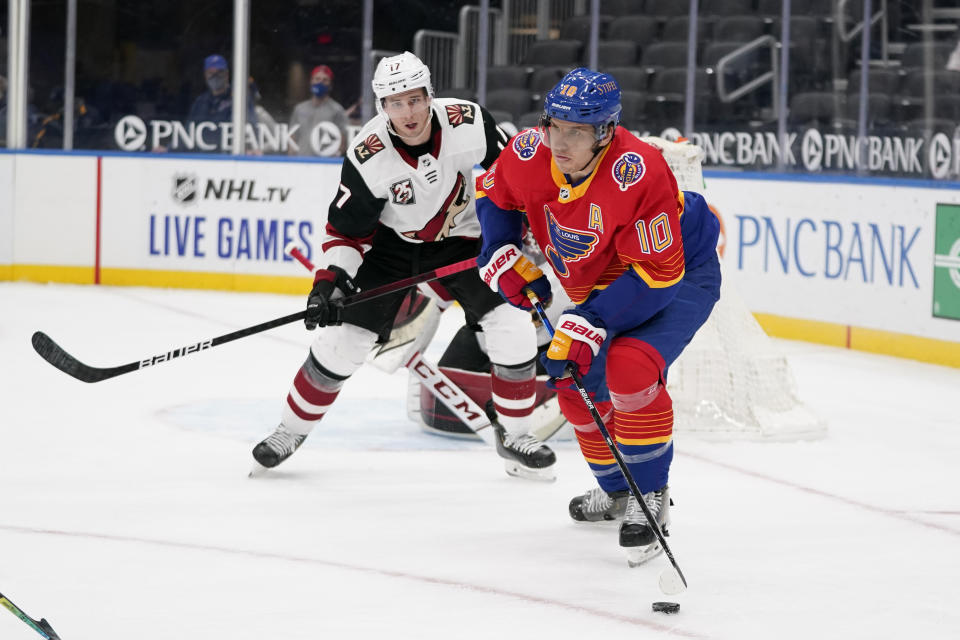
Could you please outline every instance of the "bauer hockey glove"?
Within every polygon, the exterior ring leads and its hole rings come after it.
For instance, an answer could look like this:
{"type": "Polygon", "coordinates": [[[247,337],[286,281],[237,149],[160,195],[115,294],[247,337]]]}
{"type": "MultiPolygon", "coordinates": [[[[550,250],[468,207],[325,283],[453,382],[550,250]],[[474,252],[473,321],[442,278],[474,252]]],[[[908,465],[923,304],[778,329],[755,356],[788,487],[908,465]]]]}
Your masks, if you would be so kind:
{"type": "Polygon", "coordinates": [[[532,305],[523,290],[527,288],[531,289],[545,307],[549,304],[552,294],[549,282],[541,270],[523,255],[519,247],[511,244],[501,246],[490,254],[482,253],[477,259],[482,279],[494,292],[498,292],[512,306],[531,311],[532,305]]]}
{"type": "Polygon", "coordinates": [[[345,294],[351,294],[357,291],[356,285],[344,270],[339,267],[331,265],[328,269],[318,269],[315,275],[314,285],[308,297],[306,312],[304,322],[307,329],[312,330],[319,326],[338,325],[342,323],[342,299],[345,294]]]}
{"type": "Polygon", "coordinates": [[[607,334],[606,330],[599,326],[599,321],[589,320],[573,308],[563,313],[557,320],[553,338],[546,352],[541,355],[541,360],[548,375],[554,378],[554,385],[558,388],[569,386],[572,382],[567,373],[568,366],[573,365],[580,376],[586,376],[591,366],[593,358],[598,354],[607,334]],[[566,382],[560,379],[567,377],[566,382]]]}

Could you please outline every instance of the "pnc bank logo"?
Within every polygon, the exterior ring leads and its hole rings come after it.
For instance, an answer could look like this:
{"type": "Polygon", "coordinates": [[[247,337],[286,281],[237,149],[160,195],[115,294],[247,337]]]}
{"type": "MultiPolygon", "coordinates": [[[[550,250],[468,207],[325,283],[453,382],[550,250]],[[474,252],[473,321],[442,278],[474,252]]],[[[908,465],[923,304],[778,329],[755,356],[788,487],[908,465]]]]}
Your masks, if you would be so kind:
{"type": "Polygon", "coordinates": [[[118,147],[125,151],[131,151],[143,149],[145,145],[147,137],[147,127],[143,120],[135,115],[127,115],[118,122],[115,128],[115,140],[118,147]]]}

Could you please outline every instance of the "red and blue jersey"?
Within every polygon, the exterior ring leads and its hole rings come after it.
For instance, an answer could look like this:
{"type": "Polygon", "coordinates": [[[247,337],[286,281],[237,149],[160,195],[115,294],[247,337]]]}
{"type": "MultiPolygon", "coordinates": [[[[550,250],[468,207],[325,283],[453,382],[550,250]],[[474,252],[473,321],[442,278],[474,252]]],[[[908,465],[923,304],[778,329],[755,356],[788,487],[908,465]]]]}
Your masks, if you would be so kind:
{"type": "Polygon", "coordinates": [[[492,167],[477,179],[477,205],[485,242],[482,255],[508,242],[520,245],[521,212],[525,212],[532,233],[571,300],[614,332],[637,326],[666,305],[675,294],[674,287],[683,277],[687,267],[704,262],[716,249],[718,224],[699,194],[679,191],[674,177],[659,150],[619,127],[611,143],[601,151],[599,161],[589,177],[573,186],[559,170],[536,128],[523,131],[513,138],[492,167]]]}

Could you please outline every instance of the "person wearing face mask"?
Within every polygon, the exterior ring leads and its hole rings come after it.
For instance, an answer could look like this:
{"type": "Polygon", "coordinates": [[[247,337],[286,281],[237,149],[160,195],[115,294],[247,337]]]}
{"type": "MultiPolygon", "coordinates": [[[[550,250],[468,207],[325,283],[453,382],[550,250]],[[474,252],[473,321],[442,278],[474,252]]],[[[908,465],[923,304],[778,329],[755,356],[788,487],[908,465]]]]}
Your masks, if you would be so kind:
{"type": "MultiPolygon", "coordinates": [[[[204,77],[207,89],[197,97],[191,107],[187,120],[198,128],[197,141],[195,150],[209,152],[225,152],[230,150],[223,145],[224,137],[221,133],[219,124],[232,121],[232,96],[229,67],[223,56],[212,54],[204,60],[204,77]]],[[[247,123],[256,126],[258,122],[253,96],[248,91],[247,102],[247,123]]]]}
{"type": "Polygon", "coordinates": [[[344,107],[330,96],[334,76],[333,71],[326,65],[318,65],[311,72],[310,85],[311,97],[295,106],[290,122],[290,129],[295,131],[294,136],[298,148],[290,148],[290,155],[311,156],[342,156],[347,140],[347,118],[344,107]]]}

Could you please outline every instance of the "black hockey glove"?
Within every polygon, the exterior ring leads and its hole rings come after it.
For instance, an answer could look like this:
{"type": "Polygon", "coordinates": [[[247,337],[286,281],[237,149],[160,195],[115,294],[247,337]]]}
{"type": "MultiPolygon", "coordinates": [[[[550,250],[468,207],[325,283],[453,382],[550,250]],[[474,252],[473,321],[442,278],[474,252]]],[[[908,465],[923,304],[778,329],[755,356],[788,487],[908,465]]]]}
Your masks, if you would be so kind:
{"type": "Polygon", "coordinates": [[[313,330],[319,326],[341,325],[342,321],[342,298],[357,291],[356,285],[344,270],[336,266],[331,266],[327,269],[321,269],[316,272],[314,285],[308,297],[305,319],[305,325],[308,330],[313,330]]]}

